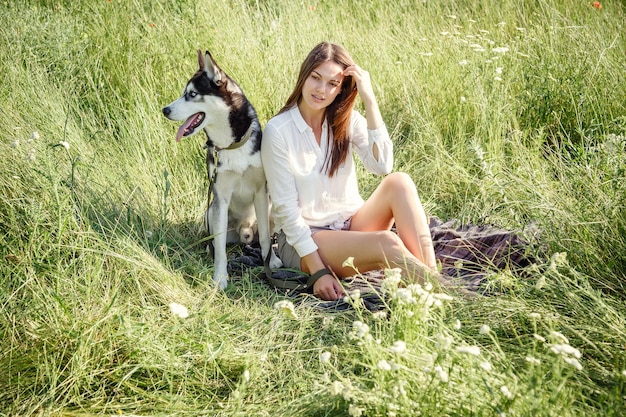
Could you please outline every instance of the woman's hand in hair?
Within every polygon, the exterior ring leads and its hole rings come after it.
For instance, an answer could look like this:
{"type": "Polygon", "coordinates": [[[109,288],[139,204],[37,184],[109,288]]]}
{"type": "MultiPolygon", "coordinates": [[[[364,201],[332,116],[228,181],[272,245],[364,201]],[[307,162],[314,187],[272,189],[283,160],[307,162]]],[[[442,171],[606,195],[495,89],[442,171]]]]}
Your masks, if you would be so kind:
{"type": "Polygon", "coordinates": [[[357,89],[361,98],[365,102],[375,99],[369,72],[366,71],[357,65],[353,65],[346,68],[343,72],[344,77],[349,76],[353,77],[356,83],[357,89]]]}
{"type": "Polygon", "coordinates": [[[375,97],[369,73],[357,65],[352,65],[343,70],[344,77],[348,76],[352,76],[355,80],[358,92],[364,104],[368,128],[372,130],[379,128],[384,123],[375,97]]]}

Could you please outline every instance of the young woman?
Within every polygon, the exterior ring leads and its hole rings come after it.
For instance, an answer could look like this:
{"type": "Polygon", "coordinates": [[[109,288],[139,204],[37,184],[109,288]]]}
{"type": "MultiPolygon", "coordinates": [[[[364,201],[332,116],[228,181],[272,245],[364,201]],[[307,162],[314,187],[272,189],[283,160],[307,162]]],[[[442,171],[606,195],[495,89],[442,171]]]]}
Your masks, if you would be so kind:
{"type": "Polygon", "coordinates": [[[337,278],[355,274],[354,268],[342,265],[349,257],[353,257],[353,264],[360,272],[391,267],[400,267],[407,276],[421,280],[428,272],[437,275],[435,257],[427,219],[412,179],[404,173],[390,173],[393,165],[393,146],[379,110],[368,72],[356,65],[343,47],[329,43],[320,43],[308,55],[302,64],[296,85],[284,108],[266,124],[262,146],[262,157],[273,206],[274,220],[278,231],[278,253],[285,266],[300,269],[318,278],[313,287],[314,294],[325,300],[334,300],[344,295],[337,278]],[[360,197],[353,159],[353,151],[359,156],[368,171],[385,177],[366,202],[360,197]],[[365,117],[352,109],[358,94],[365,107],[365,117]],[[396,223],[397,234],[389,230],[396,223]]]}

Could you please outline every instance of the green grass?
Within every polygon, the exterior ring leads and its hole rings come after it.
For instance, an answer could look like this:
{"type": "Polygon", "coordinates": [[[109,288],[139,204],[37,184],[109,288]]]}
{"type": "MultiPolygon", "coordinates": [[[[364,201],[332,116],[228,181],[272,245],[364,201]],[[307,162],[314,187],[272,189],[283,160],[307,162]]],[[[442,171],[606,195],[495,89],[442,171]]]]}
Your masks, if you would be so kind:
{"type": "MultiPolygon", "coordinates": [[[[625,8],[622,2],[603,2],[600,11],[589,1],[348,2],[230,1],[223,2],[110,0],[34,1],[0,2],[0,122],[2,126],[0,180],[0,415],[343,416],[475,415],[616,416],[626,413],[626,72],[625,8]],[[430,292],[414,305],[393,298],[385,318],[361,310],[335,315],[296,306],[297,320],[273,309],[280,296],[246,273],[221,293],[211,285],[212,263],[204,251],[206,237],[200,232],[207,188],[201,136],[174,143],[176,125],[162,117],[160,109],[179,95],[187,79],[196,69],[196,49],[210,49],[219,64],[244,88],[264,123],[282,106],[293,86],[301,60],[322,39],[344,44],[360,65],[371,73],[382,112],[396,146],[396,169],[411,174],[430,215],[523,230],[531,226],[541,231],[537,253],[543,260],[520,275],[505,271],[491,275],[490,284],[503,294],[478,300],[440,300],[430,292]],[[191,316],[181,320],[168,311],[172,301],[187,306],[191,316]],[[407,352],[395,353],[389,349],[397,340],[406,342],[407,352]],[[355,320],[370,326],[357,336],[355,320]],[[478,355],[463,352],[465,346],[477,347],[478,355]]],[[[363,194],[371,193],[379,179],[362,173],[363,194]]]]}

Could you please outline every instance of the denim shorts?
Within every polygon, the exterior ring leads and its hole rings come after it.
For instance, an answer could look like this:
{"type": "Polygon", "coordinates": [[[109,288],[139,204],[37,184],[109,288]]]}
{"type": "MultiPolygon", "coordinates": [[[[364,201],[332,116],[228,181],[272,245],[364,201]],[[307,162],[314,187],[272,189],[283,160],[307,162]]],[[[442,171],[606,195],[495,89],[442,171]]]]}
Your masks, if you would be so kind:
{"type": "MultiPolygon", "coordinates": [[[[277,235],[278,256],[282,261],[284,266],[288,268],[301,269],[301,258],[295,249],[295,248],[288,244],[287,242],[285,233],[281,230],[277,235]]],[[[330,230],[350,230],[352,217],[351,217],[343,222],[343,224],[335,225],[336,224],[321,227],[315,226],[310,226],[312,236],[319,231],[330,230]]]]}

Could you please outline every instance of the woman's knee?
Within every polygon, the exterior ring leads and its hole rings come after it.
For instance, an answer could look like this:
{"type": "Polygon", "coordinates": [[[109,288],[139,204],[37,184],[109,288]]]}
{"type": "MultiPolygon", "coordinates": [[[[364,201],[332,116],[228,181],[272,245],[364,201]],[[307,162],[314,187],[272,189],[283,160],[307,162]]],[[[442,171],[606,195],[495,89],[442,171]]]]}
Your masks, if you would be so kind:
{"type": "Polygon", "coordinates": [[[416,193],[416,187],[414,182],[412,178],[407,174],[403,172],[395,172],[386,176],[381,184],[385,189],[389,190],[392,194],[397,195],[398,193],[405,194],[408,192],[416,193]]]}

